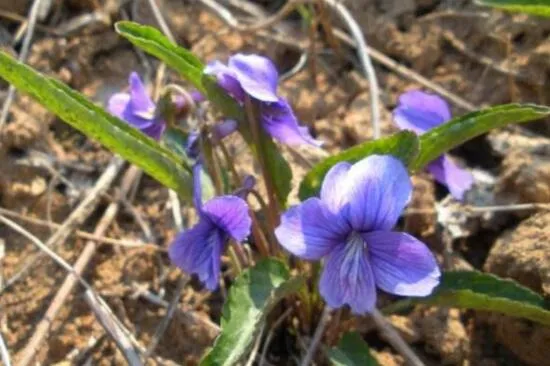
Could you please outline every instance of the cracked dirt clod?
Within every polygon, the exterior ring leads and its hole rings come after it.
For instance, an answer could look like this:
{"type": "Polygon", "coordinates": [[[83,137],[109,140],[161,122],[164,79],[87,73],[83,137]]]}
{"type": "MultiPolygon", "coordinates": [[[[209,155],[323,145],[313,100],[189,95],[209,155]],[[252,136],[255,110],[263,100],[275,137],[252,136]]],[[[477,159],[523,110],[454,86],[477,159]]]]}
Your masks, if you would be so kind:
{"type": "Polygon", "coordinates": [[[294,111],[299,119],[308,122],[325,117],[339,107],[348,103],[350,95],[355,91],[349,89],[349,86],[354,87],[353,83],[346,74],[342,75],[329,74],[323,68],[319,67],[314,81],[309,67],[307,65],[304,69],[282,84],[280,88],[281,95],[290,100],[295,107],[294,111]],[[345,84],[348,88],[344,88],[345,84]]]}
{"type": "Polygon", "coordinates": [[[390,366],[399,366],[404,365],[404,360],[401,355],[397,355],[387,351],[380,351],[372,350],[371,348],[371,354],[376,360],[379,365],[390,366]]]}
{"type": "MultiPolygon", "coordinates": [[[[549,297],[550,293],[550,213],[540,213],[522,222],[514,231],[503,234],[497,241],[490,252],[485,265],[485,270],[505,278],[511,278],[539,293],[549,297]]],[[[497,340],[506,346],[523,361],[531,366],[546,364],[548,360],[548,344],[550,344],[550,328],[526,321],[492,313],[489,317],[489,323],[493,325],[497,340]]]]}
{"type": "MultiPolygon", "coordinates": [[[[348,105],[344,104],[340,105],[337,110],[331,113],[324,118],[315,122],[315,127],[319,139],[326,141],[324,148],[331,153],[336,153],[353,146],[373,139],[373,131],[371,119],[369,93],[365,91],[352,98],[348,105]]],[[[393,124],[391,114],[389,110],[381,106],[380,126],[382,136],[386,136],[397,131],[397,127],[393,124]]],[[[351,73],[350,77],[355,78],[351,73]]]]}
{"type": "Polygon", "coordinates": [[[460,312],[458,309],[430,308],[417,320],[425,341],[425,348],[427,352],[437,355],[441,358],[440,364],[445,365],[449,365],[460,364],[466,360],[468,356],[470,348],[469,339],[464,326],[460,318],[460,312]]]}
{"type": "Polygon", "coordinates": [[[19,149],[25,149],[43,137],[47,129],[48,125],[47,123],[41,123],[22,109],[13,105],[10,111],[11,117],[0,135],[0,142],[8,148],[12,147],[19,149]]]}
{"type": "Polygon", "coordinates": [[[511,278],[539,293],[550,297],[550,213],[540,213],[524,221],[513,231],[503,234],[497,241],[491,250],[484,267],[486,271],[496,274],[503,277],[511,278]]]}
{"type": "Polygon", "coordinates": [[[539,154],[537,151],[527,152],[518,149],[508,153],[502,163],[502,172],[499,177],[496,188],[496,195],[512,202],[525,203],[535,202],[540,203],[546,203],[550,201],[550,163],[549,156],[543,152],[539,154]]]}

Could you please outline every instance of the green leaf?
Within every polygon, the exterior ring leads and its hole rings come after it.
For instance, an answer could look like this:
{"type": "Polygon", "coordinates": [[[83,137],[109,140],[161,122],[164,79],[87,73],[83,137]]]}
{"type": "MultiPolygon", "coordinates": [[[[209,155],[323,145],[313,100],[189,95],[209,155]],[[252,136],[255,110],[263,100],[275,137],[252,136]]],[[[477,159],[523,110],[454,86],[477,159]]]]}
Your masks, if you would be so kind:
{"type": "Polygon", "coordinates": [[[286,296],[299,290],[305,280],[301,277],[291,277],[288,268],[281,261],[274,259],[264,259],[252,268],[245,270],[235,281],[230,289],[226,303],[224,304],[221,322],[221,333],[215,341],[213,348],[205,356],[199,365],[204,366],[213,366],[234,365],[246,354],[253,342],[266,317],[274,305],[286,296]]]}
{"type": "Polygon", "coordinates": [[[115,24],[115,28],[118,33],[127,39],[133,44],[148,53],[156,57],[180,73],[182,77],[189,81],[200,91],[204,91],[201,81],[204,65],[193,53],[173,43],[167,38],[156,28],[128,21],[120,21],[115,24]]]}
{"type": "Polygon", "coordinates": [[[489,6],[499,8],[506,10],[526,13],[539,16],[550,17],[550,0],[476,0],[476,3],[479,5],[489,6]]]}
{"type": "Polygon", "coordinates": [[[45,76],[35,71],[31,68],[17,61],[5,53],[0,52],[0,76],[20,90],[28,94],[57,116],[86,135],[99,141],[109,149],[119,154],[124,158],[140,167],[147,173],[163,184],[179,193],[184,198],[188,200],[191,196],[191,182],[190,169],[181,158],[126,123],[111,115],[102,108],[94,104],[82,95],[56,80],[45,76]]]}
{"type": "Polygon", "coordinates": [[[370,155],[377,154],[385,154],[392,155],[400,159],[407,165],[415,158],[418,150],[418,139],[416,135],[409,131],[404,131],[388,137],[376,140],[368,141],[332,156],[315,165],[306,175],[300,184],[299,193],[299,197],[302,201],[310,197],[318,195],[323,179],[326,174],[335,164],[345,161],[352,163],[356,162],[370,155]]]}
{"type": "Polygon", "coordinates": [[[349,332],[344,334],[337,347],[332,348],[328,352],[329,359],[332,365],[337,366],[379,366],[375,358],[371,356],[368,344],[367,344],[357,332],[349,332]]]}
{"type": "Polygon", "coordinates": [[[500,278],[496,276],[476,271],[451,271],[443,274],[441,283],[433,294],[427,298],[419,299],[417,301],[436,305],[499,312],[507,315],[524,318],[550,326],[550,308],[548,302],[540,295],[514,281],[500,278]]]}
{"type": "Polygon", "coordinates": [[[492,129],[504,126],[513,123],[527,122],[543,118],[550,115],[550,108],[531,104],[508,104],[489,108],[467,114],[463,116],[455,118],[448,122],[430,130],[420,137],[420,148],[417,156],[413,163],[408,166],[413,171],[419,170],[427,164],[449,150],[463,143],[468,140],[487,132],[492,129]]]}

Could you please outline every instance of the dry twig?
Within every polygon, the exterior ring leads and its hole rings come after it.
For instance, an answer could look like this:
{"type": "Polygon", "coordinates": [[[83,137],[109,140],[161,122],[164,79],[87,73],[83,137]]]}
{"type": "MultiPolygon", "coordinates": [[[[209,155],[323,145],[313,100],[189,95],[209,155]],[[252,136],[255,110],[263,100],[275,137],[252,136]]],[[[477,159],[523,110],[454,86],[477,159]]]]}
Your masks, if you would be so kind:
{"type": "Polygon", "coordinates": [[[145,360],[151,355],[152,355],[159,342],[162,338],[170,323],[178,307],[179,300],[181,296],[182,291],[189,281],[189,278],[181,276],[179,280],[172,299],[167,307],[166,314],[157,327],[149,345],[144,355],[145,360]]]}
{"type": "Polygon", "coordinates": [[[130,366],[141,366],[143,364],[131,341],[127,336],[128,332],[117,319],[104,302],[98,301],[100,300],[89,288],[85,293],[85,299],[97,318],[104,328],[114,341],[130,366]]]}
{"type": "Polygon", "coordinates": [[[389,322],[387,322],[384,316],[378,309],[374,308],[374,310],[370,314],[381,334],[400,354],[404,357],[407,364],[413,366],[424,366],[424,363],[420,359],[392,326],[389,322]]]}
{"type": "MultiPolygon", "coordinates": [[[[158,245],[150,243],[146,243],[139,241],[115,239],[103,236],[99,236],[82,230],[75,230],[74,235],[80,238],[95,241],[99,243],[130,248],[146,248],[158,251],[165,251],[165,249],[158,246],[158,245]]],[[[0,214],[33,224],[34,225],[52,228],[58,228],[62,226],[61,224],[50,222],[36,218],[20,214],[16,212],[9,210],[0,207],[0,214]]],[[[0,288],[2,288],[1,282],[0,284],[0,288]]]]}
{"type": "MultiPolygon", "coordinates": [[[[196,324],[200,324],[206,327],[210,333],[214,335],[218,335],[221,330],[220,326],[208,319],[206,319],[200,316],[195,312],[191,311],[184,311],[178,308],[176,310],[179,315],[188,320],[196,324]]],[[[169,307],[169,303],[148,290],[141,290],[138,294],[141,298],[150,302],[151,303],[161,307],[167,308],[169,307]]]]}
{"type": "Polygon", "coordinates": [[[2,334],[0,332],[0,359],[1,359],[4,366],[11,366],[10,358],[8,350],[5,342],[4,341],[2,334]]]}
{"type": "Polygon", "coordinates": [[[451,31],[442,30],[441,35],[442,33],[443,38],[457,50],[470,59],[490,69],[506,76],[509,76],[516,79],[531,82],[538,82],[537,86],[541,86],[545,83],[543,78],[536,80],[510,67],[506,66],[506,62],[497,62],[487,56],[481,55],[478,54],[466,46],[466,44],[457,37],[451,31]]]}
{"type": "Polygon", "coordinates": [[[271,327],[266,337],[262,351],[260,359],[259,366],[264,366],[265,363],[264,363],[267,352],[269,350],[269,346],[275,333],[275,331],[290,314],[292,313],[293,309],[294,308],[290,307],[286,309],[286,310],[271,326],[271,327]]]}
{"type": "Polygon", "coordinates": [[[376,74],[368,51],[369,49],[365,38],[361,29],[349,11],[341,2],[334,0],[322,0],[328,5],[337,13],[346,24],[354,40],[363,71],[364,75],[367,79],[369,83],[369,91],[371,118],[371,122],[373,126],[373,136],[375,140],[380,137],[380,112],[379,101],[380,93],[376,74]]]}
{"type": "MultiPolygon", "coordinates": [[[[38,324],[34,333],[22,352],[24,358],[20,363],[21,366],[25,366],[31,363],[37,351],[48,334],[52,324],[69,295],[74,288],[81,275],[97,249],[97,243],[89,240],[86,244],[75,264],[74,270],[71,266],[71,272],[65,279],[59,290],[52,301],[44,316],[38,324]]],[[[95,235],[103,235],[112,221],[115,217],[119,209],[118,203],[110,203],[94,232],[95,235]]],[[[134,179],[139,171],[139,167],[131,166],[123,177],[121,191],[125,194],[130,188],[134,179]]],[[[96,315],[101,313],[96,308],[96,315]]],[[[107,331],[113,336],[112,330],[107,331]]],[[[132,354],[127,357],[133,358],[132,354]]]]}
{"type": "MultiPolygon", "coordinates": [[[[68,238],[75,228],[86,220],[96,207],[102,193],[105,192],[116,177],[123,164],[123,160],[119,157],[113,157],[104,172],[97,181],[93,188],[89,192],[87,196],[69,216],[55,233],[50,237],[46,243],[46,247],[54,247],[68,238]]],[[[0,294],[5,290],[10,287],[25,276],[28,272],[38,261],[44,257],[44,252],[39,252],[26,261],[18,272],[6,281],[4,287],[0,289],[0,294]]]]}
{"type": "Polygon", "coordinates": [[[332,309],[328,306],[325,305],[324,309],[316,329],[314,333],[313,338],[307,350],[306,354],[299,365],[304,366],[308,366],[312,364],[313,357],[322,338],[325,329],[328,322],[330,318],[330,314],[332,309]]]}
{"type": "Polygon", "coordinates": [[[255,360],[256,360],[263,336],[265,330],[266,324],[264,323],[261,328],[258,334],[254,345],[251,351],[248,359],[245,365],[246,366],[251,366],[253,365],[255,360]]]}

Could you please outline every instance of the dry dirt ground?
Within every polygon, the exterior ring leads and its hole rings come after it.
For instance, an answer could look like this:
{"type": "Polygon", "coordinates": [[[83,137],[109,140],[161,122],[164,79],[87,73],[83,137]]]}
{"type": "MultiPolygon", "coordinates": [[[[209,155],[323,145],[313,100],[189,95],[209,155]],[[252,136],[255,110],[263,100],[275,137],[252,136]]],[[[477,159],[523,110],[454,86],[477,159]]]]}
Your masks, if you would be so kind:
{"type": "MultiPolygon", "coordinates": [[[[370,45],[402,65],[477,106],[511,102],[533,102],[546,105],[550,97],[547,79],[550,74],[550,22],[523,15],[509,15],[472,6],[470,1],[421,0],[351,1],[346,2],[364,31],[370,45]]],[[[121,209],[102,237],[155,244],[147,247],[126,248],[110,243],[100,244],[83,274],[142,345],[149,345],[178,284],[179,272],[170,266],[164,251],[175,233],[167,190],[144,175],[123,200],[120,195],[122,179],[118,178],[99,198],[99,204],[78,230],[93,232],[107,207],[114,201],[121,209]]],[[[25,96],[17,96],[0,137],[0,209],[45,242],[56,229],[14,217],[13,213],[51,223],[62,223],[88,193],[113,158],[109,152],[52,116],[25,96]]],[[[79,90],[100,103],[125,86],[129,70],[135,70],[153,81],[158,63],[135,50],[113,32],[112,21],[126,18],[156,26],[147,1],[119,2],[107,0],[51,0],[41,13],[27,63],[79,90]]],[[[550,213],[534,210],[463,217],[463,224],[453,228],[437,225],[434,205],[446,196],[445,189],[436,185],[427,174],[414,177],[415,195],[402,224],[411,232],[428,242],[441,259],[451,231],[456,234],[449,266],[479,269],[514,279],[547,297],[550,293],[550,213]]],[[[420,307],[408,314],[391,316],[390,320],[428,365],[548,365],[550,329],[518,319],[479,312],[420,307]]],[[[360,75],[354,51],[337,41],[338,49],[331,48],[329,36],[319,31],[313,56],[303,69],[282,82],[281,93],[289,97],[302,121],[325,143],[329,154],[371,138],[368,85],[360,75]]],[[[467,200],[473,205],[550,202],[550,123],[542,121],[527,126],[496,131],[470,142],[452,152],[463,164],[475,170],[478,184],[467,200]]],[[[197,1],[165,0],[157,1],[179,44],[191,49],[204,60],[225,59],[233,52],[259,52],[272,58],[284,74],[299,61],[301,53],[295,46],[309,36],[295,12],[278,26],[294,46],[269,38],[275,31],[266,29],[267,37],[253,33],[241,34],[229,28],[197,1]]],[[[78,290],[65,300],[35,358],[43,364],[125,364],[124,359],[78,290]]],[[[0,330],[15,361],[19,359],[67,274],[47,258],[35,263],[15,283],[0,293],[0,330]]],[[[155,350],[149,364],[195,364],[216,334],[208,319],[218,323],[225,290],[209,294],[193,280],[184,287],[177,311],[155,350]],[[194,318],[184,315],[192,310],[194,318]]],[[[26,239],[5,226],[0,227],[0,277],[6,285],[35,255],[37,249],[26,239]]],[[[403,361],[378,334],[367,319],[351,319],[345,311],[329,328],[325,342],[332,346],[343,330],[360,329],[381,365],[402,365],[403,361]]],[[[408,89],[426,87],[386,66],[375,63],[382,91],[383,134],[392,132],[391,111],[399,94],[408,89]]],[[[28,12],[27,2],[0,0],[0,46],[15,54],[21,49],[21,25],[28,12]]],[[[275,339],[267,358],[274,365],[292,365],[302,350],[281,331],[275,339]]],[[[56,252],[72,264],[81,255],[87,238],[73,235],[55,246],[56,252]]],[[[289,153],[297,181],[305,169],[304,161],[289,153]]],[[[257,1],[256,6],[273,13],[282,1],[257,1]]],[[[254,171],[245,153],[239,155],[239,171],[254,171]]],[[[343,25],[326,9],[327,18],[337,29],[343,25]]],[[[6,98],[7,85],[0,80],[0,103],[6,98]]],[[[301,154],[314,161],[320,156],[305,149],[301,154]]],[[[455,115],[467,112],[453,106],[455,115]]]]}

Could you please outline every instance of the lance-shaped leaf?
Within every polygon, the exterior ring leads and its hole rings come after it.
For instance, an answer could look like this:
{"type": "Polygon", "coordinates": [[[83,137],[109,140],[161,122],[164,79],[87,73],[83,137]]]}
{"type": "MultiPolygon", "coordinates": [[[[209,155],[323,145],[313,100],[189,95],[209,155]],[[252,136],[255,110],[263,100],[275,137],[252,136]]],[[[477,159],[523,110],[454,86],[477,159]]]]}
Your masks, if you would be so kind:
{"type": "Polygon", "coordinates": [[[475,2],[479,5],[489,6],[511,11],[527,13],[529,14],[547,17],[550,17],[550,0],[476,0],[475,2]]]}
{"type": "Polygon", "coordinates": [[[244,271],[235,281],[230,289],[226,303],[224,304],[221,322],[221,333],[215,341],[213,348],[205,355],[200,364],[202,366],[224,366],[235,365],[246,354],[253,342],[266,317],[275,304],[286,296],[299,290],[305,281],[300,277],[290,277],[289,270],[281,261],[274,259],[264,259],[255,266],[244,271]]]}
{"type": "Polygon", "coordinates": [[[492,129],[504,126],[513,123],[520,123],[532,121],[546,117],[550,115],[550,108],[531,104],[508,104],[489,108],[474,112],[455,118],[450,121],[428,131],[419,137],[420,143],[419,152],[416,158],[408,167],[414,171],[422,168],[431,161],[453,148],[463,143],[468,140],[487,132],[492,129]]]}
{"type": "Polygon", "coordinates": [[[191,52],[182,47],[180,47],[173,43],[156,28],[128,21],[120,21],[115,24],[115,28],[118,33],[130,41],[131,43],[161,60],[169,66],[173,68],[181,74],[181,76],[193,84],[198,90],[203,91],[201,80],[204,67],[203,63],[191,52]]]}
{"type": "Polygon", "coordinates": [[[376,359],[370,354],[370,350],[368,345],[357,332],[349,332],[344,334],[337,347],[332,348],[328,352],[329,359],[332,365],[337,366],[378,366],[376,359]]]}
{"type": "Polygon", "coordinates": [[[416,135],[409,131],[404,131],[388,137],[376,140],[368,141],[348,149],[338,154],[331,156],[314,166],[306,175],[300,184],[299,193],[299,197],[302,201],[310,197],[318,195],[321,185],[326,174],[334,165],[340,162],[345,161],[352,163],[356,162],[370,155],[377,154],[392,155],[402,160],[405,165],[408,165],[416,156],[418,149],[418,139],[416,135]]]}
{"type": "MultiPolygon", "coordinates": [[[[550,325],[550,304],[542,296],[512,280],[503,279],[493,275],[476,271],[452,271],[443,273],[440,284],[430,297],[404,300],[406,306],[415,303],[425,303],[451,307],[499,312],[508,315],[527,319],[544,324],[550,325]]],[[[390,306],[393,310],[402,308],[398,303],[390,306]]]]}
{"type": "Polygon", "coordinates": [[[147,173],[169,188],[173,189],[186,199],[191,198],[191,182],[190,169],[182,159],[150,138],[130,126],[125,122],[111,115],[102,108],[96,105],[82,95],[56,80],[45,76],[0,51],[0,76],[20,90],[28,94],[50,111],[72,126],[86,135],[97,140],[114,152],[119,154],[124,158],[140,167],[147,173]]]}

